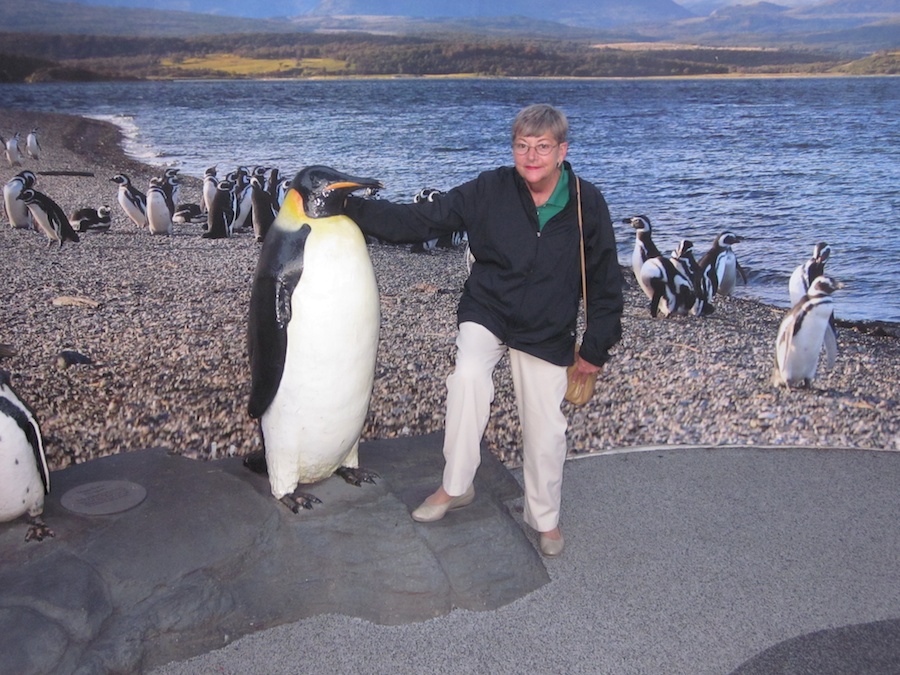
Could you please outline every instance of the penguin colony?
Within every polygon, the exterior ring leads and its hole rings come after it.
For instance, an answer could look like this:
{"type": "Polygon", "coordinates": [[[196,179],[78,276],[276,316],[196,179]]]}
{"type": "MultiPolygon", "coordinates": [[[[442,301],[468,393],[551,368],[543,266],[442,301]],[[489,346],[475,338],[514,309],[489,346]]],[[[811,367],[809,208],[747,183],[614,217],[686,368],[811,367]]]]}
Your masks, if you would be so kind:
{"type": "MultiPolygon", "coordinates": [[[[632,270],[638,284],[650,301],[651,317],[679,315],[705,316],[713,313],[715,296],[728,297],[734,289],[739,275],[746,285],[747,276],[731,247],[743,239],[729,231],[719,234],[699,262],[694,259],[692,241],[682,239],[669,258],[662,254],[654,243],[651,221],[647,216],[639,215],[622,220],[634,229],[636,237],[632,255],[632,270]]],[[[837,354],[837,338],[834,323],[832,293],[844,285],[824,275],[825,264],[832,250],[825,241],[814,245],[812,257],[792,271],[788,286],[791,308],[780,325],[776,339],[775,364],[772,379],[773,385],[791,388],[811,386],[816,374],[820,355],[824,348],[827,368],[833,367],[837,354]]]]}
{"type": "MultiPolygon", "coordinates": [[[[350,424],[349,441],[324,451],[327,443],[308,440],[327,436],[321,429],[299,438],[290,431],[294,419],[303,415],[294,400],[317,405],[318,394],[300,390],[317,360],[308,358],[311,326],[322,325],[321,309],[303,296],[318,275],[315,252],[320,237],[333,236],[332,229],[356,232],[337,211],[311,214],[305,208],[325,192],[379,188],[377,181],[349,178],[324,167],[312,167],[293,181],[294,206],[280,214],[293,182],[281,178],[277,169],[238,167],[219,180],[216,166],[207,169],[200,204],[180,204],[178,170],[173,168],[152,179],[145,194],[132,185],[128,175],[118,174],[109,180],[117,184],[117,201],[128,220],[154,234],[172,234],[176,223],[202,222],[206,239],[224,238],[251,227],[257,241],[266,242],[270,232],[278,232],[262,250],[254,288],[249,330],[253,378],[250,411],[259,421],[266,451],[247,460],[247,465],[268,474],[273,495],[295,510],[317,502],[314,496],[297,492],[298,485],[318,481],[334,473],[355,484],[374,481],[375,475],[357,466],[356,452],[362,425],[358,414],[350,424]],[[285,242],[292,241],[293,258],[283,257],[285,242]],[[316,186],[309,176],[316,173],[329,178],[316,186]],[[277,279],[288,282],[276,292],[271,291],[277,279]],[[280,340],[282,345],[268,352],[269,345],[280,340]]],[[[669,258],[662,255],[653,242],[649,217],[635,216],[625,220],[637,233],[633,261],[636,278],[649,299],[652,315],[710,315],[716,297],[730,294],[739,275],[748,282],[731,247],[742,239],[733,233],[722,232],[699,262],[695,261],[692,242],[683,239],[669,258]]],[[[777,334],[773,384],[790,387],[811,386],[823,347],[829,367],[837,356],[831,294],[842,285],[823,273],[831,248],[823,242],[816,244],[812,257],[793,272],[790,283],[792,306],[777,334]]],[[[39,519],[44,495],[49,489],[49,474],[37,420],[26,404],[15,394],[6,376],[0,383],[0,483],[5,495],[28,495],[0,507],[0,521],[26,516],[31,520],[27,540],[53,535],[39,519]],[[24,474],[10,467],[26,466],[24,474]]],[[[4,185],[4,206],[12,228],[42,231],[51,243],[77,242],[79,233],[109,230],[112,219],[109,206],[76,208],[67,219],[58,204],[36,188],[36,173],[23,169],[4,185]]],[[[370,367],[347,374],[356,408],[364,418],[369,399],[377,333],[359,328],[377,326],[378,299],[373,275],[365,274],[366,288],[347,293],[346,298],[365,299],[356,309],[339,315],[357,317],[354,326],[340,329],[353,336],[369,334],[361,351],[370,367]]],[[[17,134],[3,143],[10,167],[43,157],[35,128],[29,136],[23,156],[17,134]]],[[[354,233],[355,263],[365,267],[364,247],[354,233]]],[[[428,189],[417,194],[413,200],[434,199],[441,192],[428,189]]],[[[324,356],[317,361],[335,361],[338,357],[324,356]]]]}

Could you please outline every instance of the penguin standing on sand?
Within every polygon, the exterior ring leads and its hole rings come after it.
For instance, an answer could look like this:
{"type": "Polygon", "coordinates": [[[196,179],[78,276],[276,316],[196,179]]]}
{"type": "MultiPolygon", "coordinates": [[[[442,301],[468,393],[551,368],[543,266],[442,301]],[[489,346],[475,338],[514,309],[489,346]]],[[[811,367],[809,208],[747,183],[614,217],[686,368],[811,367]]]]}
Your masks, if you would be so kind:
{"type": "Polygon", "coordinates": [[[635,278],[649,299],[653,299],[654,291],[650,286],[643,283],[641,277],[641,271],[644,264],[648,259],[663,256],[652,239],[652,226],[649,218],[642,215],[623,219],[623,223],[628,224],[635,230],[636,236],[635,244],[632,255],[632,268],[635,278]]]}
{"type": "Polygon", "coordinates": [[[824,345],[826,352],[826,366],[832,368],[837,355],[836,335],[833,320],[833,306],[832,293],[843,285],[823,275],[814,279],[807,294],[791,308],[780,324],[776,342],[775,365],[772,379],[774,386],[783,385],[789,388],[803,386],[808,387],[815,378],[820,353],[824,345]],[[826,338],[830,334],[832,339],[826,338]]]}
{"type": "Polygon", "coordinates": [[[812,257],[793,271],[789,281],[789,294],[792,307],[807,293],[811,283],[814,279],[824,273],[825,264],[830,256],[831,250],[830,246],[824,242],[819,242],[814,247],[812,257]]]}
{"type": "Polygon", "coordinates": [[[19,194],[18,199],[24,202],[28,207],[35,222],[48,238],[48,246],[58,241],[61,248],[65,241],[79,242],[79,237],[72,227],[62,208],[54,201],[46,195],[31,188],[27,188],[19,194]]]}
{"type": "MultiPolygon", "coordinates": [[[[11,167],[22,165],[23,156],[19,147],[19,132],[16,132],[12,138],[5,142],[5,150],[8,163],[11,167]]],[[[2,137],[0,137],[0,142],[2,142],[2,137]]]]}
{"type": "Polygon", "coordinates": [[[6,183],[3,190],[4,202],[8,219],[12,228],[33,229],[33,220],[30,211],[25,203],[17,198],[23,190],[33,187],[36,181],[35,173],[26,170],[19,173],[6,183]]]}
{"type": "MultiPolygon", "coordinates": [[[[739,264],[731,246],[743,240],[732,232],[724,232],[717,237],[712,246],[704,255],[699,262],[703,274],[706,278],[713,295],[729,296],[736,285],[737,274],[740,274],[746,286],[747,276],[739,264]]],[[[712,300],[712,296],[708,300],[712,300]]]]}
{"type": "Polygon", "coordinates": [[[236,230],[243,230],[250,216],[252,188],[251,188],[249,171],[244,167],[240,167],[234,172],[233,195],[233,221],[231,227],[232,232],[236,230]]]}
{"type": "Polygon", "coordinates": [[[212,202],[215,195],[217,184],[217,166],[211,166],[206,169],[203,180],[201,196],[201,208],[202,212],[207,213],[211,207],[212,202]]]}
{"type": "Polygon", "coordinates": [[[251,181],[251,218],[255,237],[257,242],[263,242],[279,211],[274,204],[271,194],[267,191],[262,179],[258,176],[252,176],[251,181]]]}
{"type": "Polygon", "coordinates": [[[41,148],[38,137],[38,128],[33,128],[26,137],[26,152],[30,158],[36,161],[40,160],[41,148]]]}
{"type": "Polygon", "coordinates": [[[153,178],[148,189],[146,207],[148,226],[150,233],[156,235],[171,235],[173,231],[172,212],[170,208],[170,198],[163,180],[158,178],[153,178]]]}
{"type": "Polygon", "coordinates": [[[273,495],[295,511],[319,501],[314,496],[297,492],[298,485],[319,482],[335,472],[351,483],[374,482],[374,473],[358,467],[358,447],[372,391],[380,320],[379,296],[374,271],[362,231],[342,211],[346,196],[355,190],[382,186],[377,180],[353,177],[324,166],[310,166],[298,172],[283,205],[262,246],[251,293],[248,334],[248,347],[252,376],[248,414],[259,419],[264,451],[248,456],[244,464],[257,471],[267,471],[273,495]]]}
{"type": "Polygon", "coordinates": [[[109,180],[118,184],[118,188],[117,201],[123,210],[136,226],[142,228],[148,225],[146,210],[146,195],[138,189],[132,185],[130,178],[125,174],[119,173],[109,180]]]}
{"type": "Polygon", "coordinates": [[[24,541],[36,540],[40,541],[45,537],[55,535],[40,518],[43,511],[44,499],[50,488],[50,476],[39,426],[32,411],[18,396],[12,388],[7,372],[0,371],[0,522],[8,522],[27,514],[30,524],[24,541]]]}
{"type": "Polygon", "coordinates": [[[201,236],[207,239],[229,238],[232,234],[232,226],[234,217],[233,204],[233,182],[224,179],[217,182],[217,189],[208,210],[206,231],[201,236]]]}

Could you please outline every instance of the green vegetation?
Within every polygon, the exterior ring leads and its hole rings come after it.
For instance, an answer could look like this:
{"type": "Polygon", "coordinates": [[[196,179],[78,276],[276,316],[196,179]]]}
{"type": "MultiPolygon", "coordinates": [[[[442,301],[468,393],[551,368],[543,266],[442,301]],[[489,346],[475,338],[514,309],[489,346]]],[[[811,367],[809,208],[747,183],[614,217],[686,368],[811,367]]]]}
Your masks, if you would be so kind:
{"type": "Polygon", "coordinates": [[[329,76],[432,76],[465,75],[508,77],[627,77],[794,73],[897,73],[898,52],[883,53],[854,63],[828,54],[806,50],[697,48],[672,46],[606,44],[598,47],[583,41],[481,38],[472,35],[394,36],[353,33],[315,34],[311,33],[211,35],[188,38],[91,36],[0,33],[0,53],[5,53],[0,78],[15,82],[59,76],[64,79],[105,77],[114,78],[261,78],[295,78],[329,76]]]}

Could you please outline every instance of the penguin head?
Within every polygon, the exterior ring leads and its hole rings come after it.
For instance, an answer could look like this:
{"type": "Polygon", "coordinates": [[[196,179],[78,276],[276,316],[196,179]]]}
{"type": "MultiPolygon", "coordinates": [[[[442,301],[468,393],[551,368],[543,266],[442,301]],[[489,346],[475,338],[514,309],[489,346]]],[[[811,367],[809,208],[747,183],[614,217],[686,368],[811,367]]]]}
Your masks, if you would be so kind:
{"type": "Polygon", "coordinates": [[[326,166],[317,165],[307,167],[298,172],[291,183],[291,189],[300,195],[306,215],[313,219],[337,215],[343,212],[343,206],[348,195],[357,189],[376,189],[384,187],[381,182],[375,179],[355,177],[326,166]]]}
{"type": "Polygon", "coordinates": [[[217,172],[217,167],[215,164],[214,166],[208,167],[205,171],[205,176],[216,176],[217,172]]]}
{"type": "Polygon", "coordinates": [[[121,186],[125,186],[130,185],[131,182],[129,177],[126,174],[120,173],[112,177],[110,181],[114,182],[121,186]]]}
{"type": "Polygon", "coordinates": [[[34,203],[36,199],[36,192],[30,188],[25,188],[17,195],[17,199],[22,201],[28,204],[34,203]]]}
{"type": "Polygon", "coordinates": [[[425,202],[433,202],[435,197],[443,193],[439,190],[430,188],[424,188],[417,193],[414,197],[414,203],[425,202]]]}
{"type": "Polygon", "coordinates": [[[686,257],[692,255],[693,245],[691,241],[686,239],[682,239],[679,243],[676,249],[674,250],[672,255],[677,258],[686,257]]]}
{"type": "Polygon", "coordinates": [[[638,215],[623,219],[623,223],[630,224],[633,228],[639,232],[643,231],[649,233],[651,232],[651,223],[649,218],[644,215],[638,215]]]}
{"type": "Polygon", "coordinates": [[[814,248],[813,257],[817,263],[824,263],[829,258],[831,251],[830,246],[825,242],[818,242],[814,248]]]}
{"type": "Polygon", "coordinates": [[[741,237],[729,231],[725,231],[716,238],[716,243],[723,248],[727,248],[744,240],[741,237]]]}
{"type": "Polygon", "coordinates": [[[99,207],[97,211],[100,218],[108,218],[111,214],[111,210],[109,206],[106,205],[99,207]]]}
{"type": "Polygon", "coordinates": [[[844,284],[833,279],[833,278],[822,275],[815,278],[811,283],[807,293],[807,297],[821,297],[830,295],[836,290],[843,288],[844,284]]]}
{"type": "Polygon", "coordinates": [[[25,188],[29,188],[33,186],[36,182],[36,177],[34,173],[30,171],[26,170],[17,174],[17,177],[22,180],[25,188]]]}

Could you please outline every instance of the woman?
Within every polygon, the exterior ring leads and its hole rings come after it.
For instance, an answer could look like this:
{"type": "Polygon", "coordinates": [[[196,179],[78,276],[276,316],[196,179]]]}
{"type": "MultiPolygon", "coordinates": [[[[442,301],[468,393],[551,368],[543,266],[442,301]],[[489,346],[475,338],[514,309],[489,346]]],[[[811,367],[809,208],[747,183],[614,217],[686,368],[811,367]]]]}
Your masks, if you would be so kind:
{"type": "MultiPolygon", "coordinates": [[[[566,160],[568,124],[563,112],[542,103],[521,110],[512,124],[513,166],[494,169],[425,203],[395,204],[382,200],[349,199],[345,211],[367,234],[396,243],[428,240],[450,231],[466,231],[475,260],[458,307],[457,355],[454,372],[448,377],[444,445],[445,467],[441,486],[411,514],[418,522],[432,522],[474,500],[473,480],[480,461],[480,446],[494,394],[492,371],[508,348],[524,447],[525,522],[540,533],[540,551],[548,557],[561,554],[564,544],[559,521],[567,421],[560,408],[567,386],[566,366],[573,362],[578,304],[581,293],[580,237],[575,175],[566,160]]],[[[587,329],[575,361],[579,377],[598,371],[609,358],[608,350],[621,338],[622,281],[608,208],[600,191],[589,182],[580,181],[587,273],[587,329]]]]}

